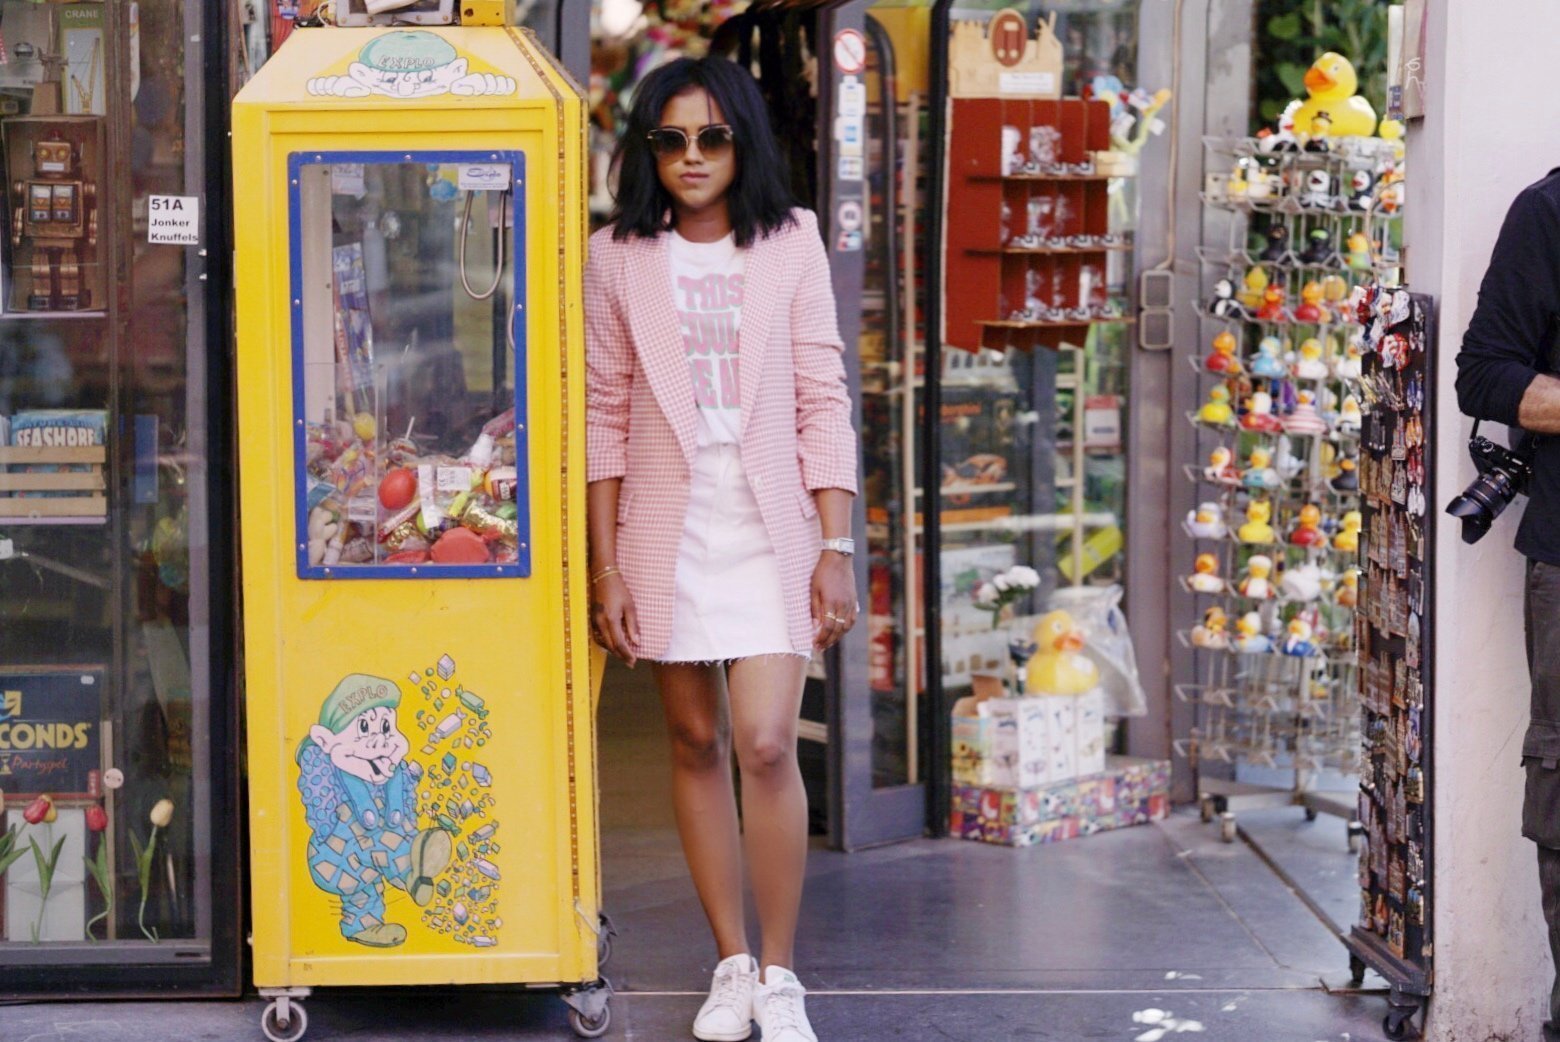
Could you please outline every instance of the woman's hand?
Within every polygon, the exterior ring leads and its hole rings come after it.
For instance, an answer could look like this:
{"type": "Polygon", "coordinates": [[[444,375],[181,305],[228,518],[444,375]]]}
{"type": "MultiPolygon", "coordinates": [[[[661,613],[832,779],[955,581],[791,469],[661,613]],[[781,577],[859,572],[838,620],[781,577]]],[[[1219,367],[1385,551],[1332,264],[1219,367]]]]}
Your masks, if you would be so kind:
{"type": "Polygon", "coordinates": [[[639,641],[639,633],[633,598],[620,573],[614,572],[601,578],[592,588],[591,606],[591,624],[593,636],[597,643],[622,659],[630,668],[637,662],[636,648],[639,641]]]}
{"type": "Polygon", "coordinates": [[[836,644],[853,626],[859,609],[856,598],[855,577],[850,557],[825,549],[820,555],[811,580],[812,614],[815,632],[814,645],[816,650],[824,650],[836,644]]]}

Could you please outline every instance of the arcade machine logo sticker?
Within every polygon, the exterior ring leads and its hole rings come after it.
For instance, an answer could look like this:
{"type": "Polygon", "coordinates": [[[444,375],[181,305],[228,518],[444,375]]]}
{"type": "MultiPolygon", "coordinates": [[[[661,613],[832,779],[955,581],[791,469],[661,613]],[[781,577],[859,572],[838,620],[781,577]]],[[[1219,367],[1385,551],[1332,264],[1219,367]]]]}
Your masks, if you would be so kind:
{"type": "Polygon", "coordinates": [[[493,73],[472,71],[470,60],[458,52],[454,46],[434,33],[423,31],[397,31],[378,36],[365,45],[343,75],[318,76],[307,80],[309,94],[323,97],[362,98],[377,95],[399,100],[412,100],[444,95],[463,97],[515,95],[519,88],[513,77],[493,73]]]}

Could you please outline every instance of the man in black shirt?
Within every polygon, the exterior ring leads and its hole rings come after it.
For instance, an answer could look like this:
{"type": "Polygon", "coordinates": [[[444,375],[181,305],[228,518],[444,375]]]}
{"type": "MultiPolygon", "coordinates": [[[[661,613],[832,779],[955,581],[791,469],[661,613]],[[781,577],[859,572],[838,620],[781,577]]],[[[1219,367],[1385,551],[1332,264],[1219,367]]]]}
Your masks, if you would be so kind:
{"type": "MultiPolygon", "coordinates": [[[[1457,390],[1461,409],[1472,417],[1518,427],[1537,435],[1529,501],[1516,536],[1515,548],[1528,558],[1524,623],[1532,689],[1530,723],[1523,742],[1522,759],[1527,775],[1522,825],[1523,835],[1537,843],[1543,907],[1556,966],[1560,966],[1560,436],[1560,383],[1557,333],[1560,329],[1560,172],[1559,168],[1520,193],[1508,213],[1481,287],[1478,303],[1458,356],[1457,390]]],[[[1558,976],[1551,994],[1550,1018],[1543,1028],[1546,1042],[1560,1042],[1560,980],[1558,976]]]]}

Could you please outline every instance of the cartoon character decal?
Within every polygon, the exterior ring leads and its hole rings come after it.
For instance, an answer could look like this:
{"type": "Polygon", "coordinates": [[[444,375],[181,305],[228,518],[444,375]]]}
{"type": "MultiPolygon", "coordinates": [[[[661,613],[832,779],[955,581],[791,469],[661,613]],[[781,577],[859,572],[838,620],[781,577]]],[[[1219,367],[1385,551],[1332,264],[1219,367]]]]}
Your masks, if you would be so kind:
{"type": "Polygon", "coordinates": [[[505,75],[471,70],[470,60],[445,39],[427,31],[396,31],[377,36],[363,47],[345,74],[314,77],[307,81],[308,92],[318,97],[365,98],[374,94],[400,100],[418,99],[448,94],[461,97],[514,95],[518,89],[517,80],[505,75]]]}
{"type": "Polygon", "coordinates": [[[424,927],[461,943],[483,948],[497,944],[499,870],[492,859],[498,852],[489,769],[468,758],[491,738],[484,701],[454,680],[454,660],[444,655],[434,667],[408,676],[427,708],[417,709],[410,725],[422,736],[421,755],[438,757],[427,765],[408,758],[413,742],[401,725],[402,684],[379,676],[353,673],[336,685],[297,751],[298,786],[310,832],[307,854],[310,875],[320,890],[339,899],[340,931],[346,940],[376,948],[397,947],[408,939],[407,927],[387,920],[386,886],[405,892],[421,910],[424,927]]]}

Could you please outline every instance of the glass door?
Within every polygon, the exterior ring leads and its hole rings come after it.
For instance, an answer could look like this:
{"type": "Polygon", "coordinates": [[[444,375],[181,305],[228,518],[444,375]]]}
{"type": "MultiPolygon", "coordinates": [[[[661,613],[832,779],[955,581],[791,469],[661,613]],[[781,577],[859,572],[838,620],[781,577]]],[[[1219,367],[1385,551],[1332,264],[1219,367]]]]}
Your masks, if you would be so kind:
{"type": "Polygon", "coordinates": [[[9,993],[58,990],[63,979],[80,989],[237,992],[239,937],[236,726],[230,671],[233,633],[228,533],[231,499],[223,483],[228,385],[207,344],[223,342],[227,204],[220,185],[227,95],[225,5],[104,3],[40,4],[3,0],[0,16],[11,61],[0,67],[0,157],[11,189],[0,294],[0,791],[0,960],[9,993]]]}

